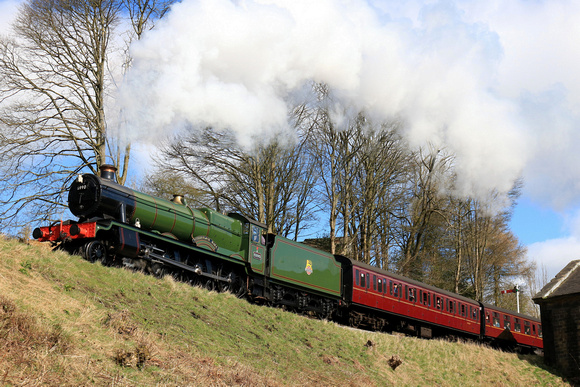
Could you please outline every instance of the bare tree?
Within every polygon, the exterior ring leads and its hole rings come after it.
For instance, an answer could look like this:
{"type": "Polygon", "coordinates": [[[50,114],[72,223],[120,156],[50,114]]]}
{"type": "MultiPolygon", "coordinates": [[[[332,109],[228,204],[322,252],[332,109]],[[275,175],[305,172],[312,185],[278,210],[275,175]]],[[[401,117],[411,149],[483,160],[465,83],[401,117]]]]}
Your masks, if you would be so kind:
{"type": "MultiPolygon", "coordinates": [[[[525,280],[530,293],[531,299],[535,298],[534,297],[549,281],[548,273],[546,265],[543,262],[539,267],[535,265],[527,277],[524,277],[525,280]]],[[[541,316],[540,315],[540,310],[539,306],[531,301],[530,306],[531,314],[537,317],[541,316]]]]}
{"type": "Polygon", "coordinates": [[[317,177],[316,169],[312,167],[312,159],[309,154],[307,137],[299,135],[295,142],[290,141],[283,143],[275,141],[257,142],[250,150],[241,149],[232,133],[205,128],[200,130],[193,130],[175,139],[163,147],[160,158],[156,162],[157,167],[151,180],[159,179],[163,180],[168,176],[177,176],[200,193],[192,204],[212,207],[222,212],[235,211],[251,217],[268,225],[268,231],[296,238],[308,225],[313,218],[312,211],[313,190],[317,177]]]}
{"type": "Polygon", "coordinates": [[[140,34],[152,14],[150,2],[132,7],[134,3],[111,0],[72,1],[68,0],[29,0],[22,5],[13,27],[13,37],[0,39],[0,133],[2,141],[0,145],[0,166],[2,173],[0,180],[0,220],[3,226],[14,226],[30,221],[50,218],[63,204],[63,194],[75,174],[85,170],[97,172],[104,163],[113,163],[118,167],[117,178],[122,184],[127,177],[130,154],[130,145],[121,146],[108,134],[107,103],[113,88],[110,57],[116,50],[113,37],[126,5],[135,24],[136,33],[140,34]]]}
{"type": "MultiPolygon", "coordinates": [[[[473,297],[478,300],[501,304],[500,293],[503,288],[508,287],[518,278],[528,277],[533,269],[533,265],[525,261],[526,250],[508,228],[508,224],[511,214],[511,206],[500,212],[493,212],[490,205],[499,199],[498,193],[492,192],[486,200],[480,200],[471,199],[465,202],[469,208],[463,224],[463,240],[462,251],[464,255],[468,280],[472,288],[473,297]]],[[[509,195],[510,200],[514,203],[518,196],[521,182],[516,181],[509,195]]]]}
{"type": "Polygon", "coordinates": [[[409,164],[408,183],[404,186],[405,191],[399,204],[397,212],[394,214],[398,222],[396,230],[397,235],[396,239],[400,249],[400,254],[398,266],[399,271],[404,275],[419,279],[423,276],[423,270],[421,258],[422,252],[426,250],[426,243],[429,239],[429,234],[440,227],[435,223],[441,221],[446,216],[444,208],[445,202],[442,192],[442,185],[445,180],[445,174],[449,173],[449,167],[450,157],[446,155],[437,149],[431,147],[426,153],[422,148],[416,152],[409,164]]]}
{"type": "Polygon", "coordinates": [[[392,213],[400,197],[399,189],[404,175],[405,165],[408,161],[408,151],[398,132],[399,125],[397,121],[376,125],[367,119],[363,115],[359,115],[359,127],[355,136],[353,149],[358,150],[354,160],[354,178],[351,184],[351,192],[343,197],[350,200],[341,206],[349,205],[352,209],[344,214],[350,214],[350,218],[343,217],[343,221],[348,221],[349,227],[342,228],[350,234],[345,235],[345,247],[351,252],[352,256],[364,262],[369,263],[373,262],[380,266],[385,265],[385,254],[388,250],[379,246],[379,243],[390,244],[392,234],[391,230],[392,226],[382,214],[392,213]]]}

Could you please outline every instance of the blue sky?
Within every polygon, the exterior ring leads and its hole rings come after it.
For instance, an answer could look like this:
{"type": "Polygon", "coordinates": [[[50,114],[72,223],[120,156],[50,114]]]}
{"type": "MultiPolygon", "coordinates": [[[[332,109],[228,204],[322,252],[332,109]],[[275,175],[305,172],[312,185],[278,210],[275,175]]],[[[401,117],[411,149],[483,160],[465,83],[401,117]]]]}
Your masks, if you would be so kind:
{"type": "MultiPolygon", "coordinates": [[[[153,144],[178,122],[203,123],[234,128],[241,141],[287,126],[285,97],[297,93],[308,78],[329,84],[342,102],[380,118],[398,116],[406,122],[406,136],[413,145],[436,144],[456,153],[459,178],[458,195],[484,196],[489,189],[506,192],[515,178],[524,177],[524,187],[510,227],[528,251],[528,258],[547,268],[549,280],[572,259],[580,259],[580,138],[580,49],[580,3],[566,0],[527,1],[423,0],[307,0],[182,0],[146,38],[131,48],[135,61],[127,83],[117,101],[129,115],[125,136],[153,144]]],[[[4,33],[19,0],[0,0],[0,33],[4,33]]]]}

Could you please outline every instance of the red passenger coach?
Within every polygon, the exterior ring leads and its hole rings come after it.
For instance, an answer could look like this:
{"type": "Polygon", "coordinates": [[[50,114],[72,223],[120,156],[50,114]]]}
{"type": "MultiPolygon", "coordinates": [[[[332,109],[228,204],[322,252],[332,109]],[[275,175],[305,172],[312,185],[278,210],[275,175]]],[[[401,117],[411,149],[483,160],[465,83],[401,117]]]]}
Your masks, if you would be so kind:
{"type": "Polygon", "coordinates": [[[401,331],[427,338],[435,336],[455,336],[475,339],[508,348],[516,348],[530,350],[543,347],[540,320],[535,318],[473,300],[448,291],[443,290],[342,256],[335,256],[341,262],[343,269],[343,298],[345,302],[344,318],[348,317],[348,323],[353,326],[370,328],[376,330],[401,331]]]}
{"type": "Polygon", "coordinates": [[[517,345],[521,347],[534,348],[543,348],[542,327],[539,319],[534,318],[488,304],[483,304],[485,311],[485,336],[486,340],[500,342],[507,344],[517,345]]]}
{"type": "Polygon", "coordinates": [[[345,257],[341,257],[345,285],[350,284],[350,288],[345,286],[345,300],[351,304],[351,310],[348,321],[355,326],[368,326],[374,329],[400,330],[414,333],[422,337],[430,338],[435,335],[452,335],[471,336],[479,339],[483,336],[481,306],[477,301],[401,276],[374,267],[345,257]]]}

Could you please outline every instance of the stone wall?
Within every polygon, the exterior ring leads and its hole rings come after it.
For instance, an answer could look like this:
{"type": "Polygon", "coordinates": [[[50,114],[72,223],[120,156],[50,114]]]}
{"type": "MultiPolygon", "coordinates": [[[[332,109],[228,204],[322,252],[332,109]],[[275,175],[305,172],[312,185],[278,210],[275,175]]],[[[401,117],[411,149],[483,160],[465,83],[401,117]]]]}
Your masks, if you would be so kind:
{"type": "Polygon", "coordinates": [[[547,299],[540,303],[543,332],[545,363],[556,368],[565,376],[580,381],[580,294],[566,296],[547,299]]]}

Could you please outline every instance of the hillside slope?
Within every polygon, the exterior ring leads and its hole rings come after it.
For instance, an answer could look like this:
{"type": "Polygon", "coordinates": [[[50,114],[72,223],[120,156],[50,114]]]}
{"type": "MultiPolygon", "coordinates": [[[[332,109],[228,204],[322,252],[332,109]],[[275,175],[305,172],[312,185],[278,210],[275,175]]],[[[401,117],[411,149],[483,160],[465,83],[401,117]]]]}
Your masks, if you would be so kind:
{"type": "Polygon", "coordinates": [[[301,385],[353,386],[386,385],[531,385],[560,386],[568,384],[544,367],[541,357],[503,353],[479,345],[419,339],[347,329],[332,323],[313,320],[277,309],[254,305],[229,295],[210,292],[173,281],[169,276],[162,280],[123,269],[104,267],[61,252],[53,252],[45,246],[24,244],[0,238],[0,385],[190,385],[199,386],[216,385],[270,386],[301,385]],[[399,357],[403,363],[394,370],[388,364],[393,356],[399,357]]]}

